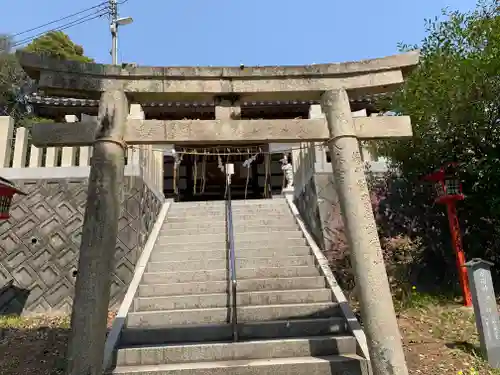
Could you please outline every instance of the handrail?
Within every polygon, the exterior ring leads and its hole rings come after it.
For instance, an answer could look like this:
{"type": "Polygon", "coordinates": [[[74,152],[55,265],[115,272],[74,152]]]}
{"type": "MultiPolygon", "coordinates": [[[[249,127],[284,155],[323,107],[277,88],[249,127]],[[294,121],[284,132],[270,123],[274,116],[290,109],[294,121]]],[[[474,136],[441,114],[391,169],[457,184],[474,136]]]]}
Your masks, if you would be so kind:
{"type": "Polygon", "coordinates": [[[234,235],[232,211],[231,194],[231,185],[230,180],[231,176],[227,176],[226,187],[226,227],[227,243],[229,254],[229,273],[231,285],[230,288],[231,316],[231,321],[234,341],[238,341],[238,333],[237,310],[237,288],[236,267],[234,243],[234,235]]]}

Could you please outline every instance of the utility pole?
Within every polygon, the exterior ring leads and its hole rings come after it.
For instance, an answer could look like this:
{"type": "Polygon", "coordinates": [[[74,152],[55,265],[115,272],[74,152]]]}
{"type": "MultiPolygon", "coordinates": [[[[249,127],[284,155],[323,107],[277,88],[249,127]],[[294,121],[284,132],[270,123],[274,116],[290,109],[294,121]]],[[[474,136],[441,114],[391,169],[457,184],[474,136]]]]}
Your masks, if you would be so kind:
{"type": "Polygon", "coordinates": [[[118,10],[116,0],[109,0],[110,14],[111,21],[110,28],[112,39],[111,55],[112,57],[112,64],[115,65],[117,64],[117,48],[118,50],[117,38],[118,26],[117,28],[118,10]]]}
{"type": "Polygon", "coordinates": [[[110,22],[110,28],[112,39],[112,45],[111,50],[112,62],[113,66],[118,64],[117,51],[118,53],[118,27],[120,26],[129,24],[133,22],[132,17],[118,18],[118,5],[116,0],[109,0],[110,16],[111,21],[110,22]]]}

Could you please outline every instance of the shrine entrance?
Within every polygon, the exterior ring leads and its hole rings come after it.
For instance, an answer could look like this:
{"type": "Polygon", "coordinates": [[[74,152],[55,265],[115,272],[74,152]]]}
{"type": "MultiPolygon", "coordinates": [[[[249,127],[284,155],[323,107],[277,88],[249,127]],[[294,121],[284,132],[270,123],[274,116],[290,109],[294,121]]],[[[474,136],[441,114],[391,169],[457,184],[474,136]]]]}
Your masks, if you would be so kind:
{"type": "MultiPolygon", "coordinates": [[[[402,85],[407,74],[418,66],[420,51],[356,62],[300,66],[216,67],[125,67],[87,63],[83,64],[17,51],[16,55],[25,71],[47,95],[94,99],[100,96],[98,120],[78,123],[38,123],[31,126],[32,145],[36,147],[63,147],[66,152],[72,147],[93,147],[81,239],[70,336],[67,349],[68,374],[101,373],[110,367],[135,294],[140,283],[152,245],[161,234],[170,203],[160,197],[156,222],[151,215],[138,221],[140,232],[150,236],[146,241],[123,304],[107,338],[105,334],[116,253],[123,196],[121,186],[124,180],[125,146],[147,145],[150,165],[162,164],[161,156],[155,158],[149,146],[170,144],[179,145],[179,154],[192,155],[175,162],[179,168],[169,168],[172,177],[184,162],[184,186],[176,174],[170,190],[177,200],[222,198],[221,180],[210,163],[218,163],[219,155],[212,152],[213,160],[206,160],[203,194],[199,194],[198,161],[199,153],[183,152],[188,143],[201,150],[209,145],[217,145],[222,152],[223,142],[241,150],[249,144],[288,143],[292,144],[326,142],[332,151],[331,169],[335,181],[333,195],[339,200],[359,296],[363,309],[364,327],[360,326],[345,300],[321,252],[307,239],[321,273],[338,302],[349,331],[356,339],[356,354],[362,362],[361,372],[370,373],[369,360],[374,374],[385,374],[389,368],[393,374],[408,374],[402,343],[371,204],[359,148],[359,141],[412,137],[411,121],[408,116],[353,117],[351,102],[365,98],[376,102],[379,94],[388,95],[402,85]],[[199,102],[212,109],[211,114],[184,116],[180,119],[146,118],[141,104],[152,100],[161,100],[154,107],[199,108],[199,102]],[[311,106],[308,118],[302,115],[284,118],[285,108],[302,104],[311,106]],[[270,104],[275,110],[273,115],[264,109],[270,104]],[[361,329],[370,333],[366,338],[361,329]]],[[[283,154],[258,153],[256,157],[257,172],[241,173],[243,161],[253,153],[243,151],[238,164],[237,153],[232,153],[235,172],[234,178],[235,190],[243,198],[241,191],[243,175],[253,195],[268,197],[281,192],[284,178],[279,161],[283,154]]],[[[284,194],[301,229],[306,226],[292,205],[293,194],[284,194]]],[[[302,168],[299,180],[312,170],[313,165],[301,160],[297,168],[302,168]]],[[[148,168],[141,171],[161,182],[160,168],[148,168]]],[[[238,333],[237,310],[233,307],[228,321],[238,333]]],[[[228,270],[236,266],[234,251],[229,251],[228,270]]],[[[231,300],[236,303],[236,289],[229,287],[231,300]]],[[[141,210],[150,210],[151,204],[141,201],[141,210]]],[[[236,272],[227,281],[236,288],[236,272]]],[[[306,188],[305,181],[297,182],[296,188],[306,188]]],[[[338,366],[339,359],[322,361],[338,366]]],[[[185,239],[179,235],[178,242],[185,244],[185,239]]],[[[313,363],[298,360],[296,365],[313,363]]],[[[199,365],[199,373],[206,367],[199,365]]]]}
{"type": "Polygon", "coordinates": [[[178,201],[194,201],[223,200],[225,192],[225,176],[221,168],[227,163],[233,163],[235,172],[231,179],[232,199],[264,199],[281,194],[284,179],[280,161],[282,153],[269,154],[267,145],[242,147],[228,146],[210,146],[206,147],[176,147],[174,156],[168,154],[164,156],[164,193],[167,198],[172,198],[178,201]],[[176,157],[178,161],[176,167],[176,157]]]}

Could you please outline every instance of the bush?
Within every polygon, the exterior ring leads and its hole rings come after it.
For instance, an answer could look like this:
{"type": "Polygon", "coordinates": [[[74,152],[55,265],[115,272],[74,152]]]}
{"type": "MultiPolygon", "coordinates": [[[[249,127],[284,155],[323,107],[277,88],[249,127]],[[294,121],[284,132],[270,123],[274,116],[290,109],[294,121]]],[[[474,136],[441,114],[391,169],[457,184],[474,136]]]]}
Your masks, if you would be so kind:
{"type": "MultiPolygon", "coordinates": [[[[411,183],[394,172],[390,172],[382,176],[375,176],[367,170],[367,178],[372,200],[372,205],[391,289],[396,298],[403,301],[411,297],[414,287],[423,293],[440,294],[455,294],[459,292],[456,274],[455,257],[450,242],[445,211],[441,206],[434,205],[432,192],[419,183],[411,183]]],[[[350,251],[342,227],[336,237],[341,240],[335,242],[326,252],[332,269],[340,285],[348,295],[355,297],[355,282],[350,259],[350,251]]]]}

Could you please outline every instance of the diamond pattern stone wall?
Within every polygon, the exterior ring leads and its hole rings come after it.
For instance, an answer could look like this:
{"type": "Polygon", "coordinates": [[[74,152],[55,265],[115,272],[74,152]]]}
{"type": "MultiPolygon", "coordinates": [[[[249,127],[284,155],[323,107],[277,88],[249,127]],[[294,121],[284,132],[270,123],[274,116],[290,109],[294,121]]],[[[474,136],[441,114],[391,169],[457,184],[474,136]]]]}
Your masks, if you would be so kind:
{"type": "MultiPolygon", "coordinates": [[[[0,221],[0,288],[11,281],[17,289],[26,291],[27,297],[21,306],[23,313],[54,312],[70,312],[74,290],[75,272],[77,266],[88,183],[88,179],[42,179],[12,181],[29,195],[25,197],[16,197],[11,208],[11,218],[7,221],[0,221]]],[[[111,307],[119,304],[133,275],[134,269],[143,247],[160,209],[162,203],[138,176],[126,176],[122,198],[122,211],[119,221],[114,270],[112,277],[111,307]]],[[[0,291],[0,313],[12,310],[12,304],[20,304],[17,298],[3,298],[0,291]]]]}

